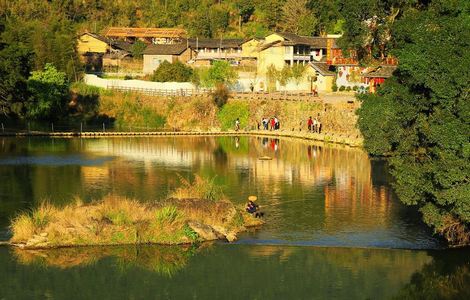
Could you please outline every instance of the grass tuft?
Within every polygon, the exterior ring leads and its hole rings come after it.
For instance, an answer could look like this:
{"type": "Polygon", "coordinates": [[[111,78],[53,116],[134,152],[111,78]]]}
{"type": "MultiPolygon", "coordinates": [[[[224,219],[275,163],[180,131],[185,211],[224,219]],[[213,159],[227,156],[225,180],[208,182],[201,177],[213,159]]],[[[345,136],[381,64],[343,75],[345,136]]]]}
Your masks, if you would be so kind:
{"type": "Polygon", "coordinates": [[[205,200],[216,201],[221,200],[225,198],[221,188],[215,184],[215,177],[211,179],[205,179],[197,175],[195,177],[193,183],[179,175],[179,178],[181,183],[181,187],[177,188],[174,192],[170,194],[170,198],[183,199],[201,199],[205,200]]]}

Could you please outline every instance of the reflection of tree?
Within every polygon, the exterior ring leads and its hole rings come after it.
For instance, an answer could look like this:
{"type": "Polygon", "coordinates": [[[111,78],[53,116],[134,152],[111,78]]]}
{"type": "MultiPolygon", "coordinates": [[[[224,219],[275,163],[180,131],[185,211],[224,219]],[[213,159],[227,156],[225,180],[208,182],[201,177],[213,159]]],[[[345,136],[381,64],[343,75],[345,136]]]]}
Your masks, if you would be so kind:
{"type": "Polygon", "coordinates": [[[199,249],[192,246],[162,246],[151,245],[147,246],[127,246],[105,247],[82,247],[64,248],[45,250],[23,250],[15,249],[14,254],[19,262],[26,265],[40,265],[50,267],[57,267],[61,269],[65,269],[80,266],[92,265],[106,257],[114,257],[118,268],[124,271],[129,268],[138,267],[170,277],[186,266],[188,259],[199,249]]]}
{"type": "Polygon", "coordinates": [[[449,250],[445,252],[441,251],[433,252],[433,261],[427,264],[419,271],[414,273],[409,283],[403,287],[394,299],[470,299],[470,256],[468,250],[459,250],[455,251],[449,250]]]}

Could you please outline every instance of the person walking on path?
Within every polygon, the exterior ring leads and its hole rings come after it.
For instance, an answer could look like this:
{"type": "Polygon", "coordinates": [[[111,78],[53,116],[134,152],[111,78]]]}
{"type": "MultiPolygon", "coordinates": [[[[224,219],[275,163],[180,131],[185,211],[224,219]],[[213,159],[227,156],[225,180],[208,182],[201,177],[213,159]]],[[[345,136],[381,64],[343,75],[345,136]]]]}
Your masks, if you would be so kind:
{"type": "Polygon", "coordinates": [[[235,122],[235,131],[239,131],[240,129],[240,122],[238,117],[235,122]]]}
{"type": "Polygon", "coordinates": [[[312,132],[316,133],[317,129],[318,122],[316,117],[313,121],[312,132]]]}
{"type": "Polygon", "coordinates": [[[307,122],[308,131],[311,131],[312,129],[313,121],[311,116],[310,116],[307,122]]]}
{"type": "Polygon", "coordinates": [[[271,131],[274,130],[275,130],[275,123],[276,125],[275,117],[273,117],[273,119],[272,117],[270,121],[271,125],[271,131]]]}

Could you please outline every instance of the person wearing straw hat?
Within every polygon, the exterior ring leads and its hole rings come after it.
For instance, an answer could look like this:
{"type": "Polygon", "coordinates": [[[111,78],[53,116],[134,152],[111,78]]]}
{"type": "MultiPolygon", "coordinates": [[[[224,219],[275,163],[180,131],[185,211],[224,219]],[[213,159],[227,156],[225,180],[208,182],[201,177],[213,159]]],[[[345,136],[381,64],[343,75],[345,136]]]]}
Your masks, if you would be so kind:
{"type": "Polygon", "coordinates": [[[248,201],[245,207],[245,210],[249,213],[258,218],[263,216],[264,214],[264,213],[259,211],[259,205],[254,202],[258,199],[257,198],[256,196],[249,196],[248,199],[248,201]]]}

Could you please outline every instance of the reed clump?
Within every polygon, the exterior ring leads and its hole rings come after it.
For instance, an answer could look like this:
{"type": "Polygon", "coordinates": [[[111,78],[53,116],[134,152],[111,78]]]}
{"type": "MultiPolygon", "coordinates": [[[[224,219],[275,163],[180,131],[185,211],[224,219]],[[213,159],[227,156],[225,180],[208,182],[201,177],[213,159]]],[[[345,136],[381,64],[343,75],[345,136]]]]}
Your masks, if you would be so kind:
{"type": "Polygon", "coordinates": [[[173,193],[173,197],[164,201],[149,203],[142,203],[135,200],[113,195],[109,195],[98,201],[86,204],[78,198],[70,204],[60,208],[45,202],[32,211],[22,213],[13,220],[11,226],[12,236],[10,243],[20,247],[33,249],[91,245],[150,244],[187,244],[219,238],[225,238],[231,241],[240,232],[251,226],[259,225],[263,222],[248,215],[240,217],[242,213],[241,209],[237,208],[220,194],[214,192],[213,184],[196,176],[194,183],[184,186],[173,193]],[[206,189],[202,188],[205,181],[206,189]]]}

